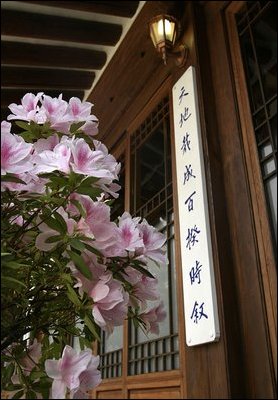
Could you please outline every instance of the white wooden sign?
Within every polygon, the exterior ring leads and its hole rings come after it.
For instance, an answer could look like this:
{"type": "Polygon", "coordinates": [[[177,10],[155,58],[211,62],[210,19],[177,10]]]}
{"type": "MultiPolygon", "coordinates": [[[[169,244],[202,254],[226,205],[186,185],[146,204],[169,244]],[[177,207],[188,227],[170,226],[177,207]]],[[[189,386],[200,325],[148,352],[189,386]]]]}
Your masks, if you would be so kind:
{"type": "Polygon", "coordinates": [[[209,217],[205,174],[199,116],[195,69],[191,65],[177,82],[172,89],[173,97],[174,125],[177,180],[179,215],[182,265],[186,338],[187,346],[193,346],[218,340],[220,335],[215,286],[209,217]]]}

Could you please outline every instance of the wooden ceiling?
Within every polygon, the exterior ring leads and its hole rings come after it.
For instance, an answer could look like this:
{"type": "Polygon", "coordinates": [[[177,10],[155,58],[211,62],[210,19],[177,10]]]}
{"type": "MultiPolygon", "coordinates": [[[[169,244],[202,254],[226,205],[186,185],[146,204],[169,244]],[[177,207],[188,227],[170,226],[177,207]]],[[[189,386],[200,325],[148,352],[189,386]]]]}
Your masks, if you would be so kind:
{"type": "Polygon", "coordinates": [[[28,92],[36,93],[41,91],[53,97],[57,97],[61,92],[65,101],[74,96],[84,99],[89,94],[93,86],[116,50],[124,33],[130,25],[143,2],[135,1],[1,1],[1,117],[3,121],[9,113],[8,105],[14,102],[18,104],[23,95],[28,92]]]}

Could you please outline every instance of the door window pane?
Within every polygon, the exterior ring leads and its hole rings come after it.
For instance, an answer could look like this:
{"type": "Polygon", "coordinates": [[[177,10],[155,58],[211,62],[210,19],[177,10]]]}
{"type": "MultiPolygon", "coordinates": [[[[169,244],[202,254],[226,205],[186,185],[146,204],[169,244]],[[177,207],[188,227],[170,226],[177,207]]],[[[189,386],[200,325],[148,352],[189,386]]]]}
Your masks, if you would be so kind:
{"type": "Polygon", "coordinates": [[[274,247],[277,247],[277,2],[272,1],[268,2],[247,1],[241,11],[236,17],[247,84],[255,134],[261,170],[262,179],[264,184],[266,201],[268,208],[270,224],[272,230],[273,236],[274,247]]]}

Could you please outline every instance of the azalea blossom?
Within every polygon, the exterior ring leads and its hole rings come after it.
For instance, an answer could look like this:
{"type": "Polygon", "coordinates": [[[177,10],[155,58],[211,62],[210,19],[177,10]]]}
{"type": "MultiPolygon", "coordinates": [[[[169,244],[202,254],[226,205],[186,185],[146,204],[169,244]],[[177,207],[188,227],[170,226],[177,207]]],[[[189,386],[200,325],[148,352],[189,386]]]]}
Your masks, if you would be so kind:
{"type": "Polygon", "coordinates": [[[95,202],[88,196],[84,195],[80,197],[80,201],[86,211],[85,222],[89,227],[95,239],[94,247],[100,250],[105,248],[109,245],[115,243],[116,239],[116,224],[110,221],[110,207],[106,204],[102,202],[95,202]]]}
{"type": "Polygon", "coordinates": [[[71,124],[71,120],[66,113],[68,105],[66,101],[62,99],[62,94],[60,94],[58,98],[53,98],[49,96],[45,95],[41,101],[42,105],[41,112],[45,114],[46,121],[50,123],[51,128],[56,130],[67,134],[69,130],[71,124]]]}
{"type": "MultiPolygon", "coordinates": [[[[158,286],[158,282],[157,278],[152,278],[145,275],[141,274],[141,279],[135,284],[134,285],[132,291],[133,301],[133,305],[134,303],[138,305],[139,305],[141,309],[145,309],[147,305],[146,301],[149,300],[158,300],[160,296],[159,297],[158,286]]],[[[128,278],[127,276],[127,280],[129,280],[128,278]]]]}
{"type": "Polygon", "coordinates": [[[73,171],[77,173],[100,178],[105,178],[112,182],[114,178],[114,174],[108,169],[104,162],[104,157],[102,151],[93,151],[85,141],[84,139],[78,139],[73,143],[72,148],[73,161],[71,164],[73,171]]]}
{"type": "Polygon", "coordinates": [[[32,148],[32,143],[26,143],[20,136],[11,134],[7,132],[7,126],[8,125],[4,124],[4,133],[2,133],[2,123],[1,126],[1,175],[6,175],[6,173],[21,173],[29,171],[33,169],[33,163],[31,162],[30,155],[32,148]]]}
{"type": "Polygon", "coordinates": [[[88,251],[84,251],[82,254],[84,261],[91,272],[93,278],[90,280],[85,277],[77,270],[71,261],[68,265],[72,271],[77,281],[76,287],[78,287],[80,295],[85,292],[93,299],[92,314],[97,325],[110,334],[113,330],[114,326],[122,325],[127,313],[127,308],[129,300],[129,295],[125,292],[121,283],[113,278],[112,273],[103,265],[99,263],[96,256],[88,251]]]}
{"type": "Polygon", "coordinates": [[[122,285],[117,281],[113,279],[109,280],[108,282],[104,282],[100,279],[98,283],[90,290],[88,294],[94,301],[92,313],[96,323],[103,329],[109,333],[113,331],[114,326],[118,326],[122,325],[126,316],[127,312],[127,308],[129,296],[123,289],[122,285]]]}
{"type": "Polygon", "coordinates": [[[57,170],[66,173],[70,173],[70,168],[69,163],[71,155],[71,149],[67,143],[58,143],[53,150],[45,150],[33,158],[33,159],[36,164],[34,171],[36,174],[50,172],[57,170]]]}
{"type": "MultiPolygon", "coordinates": [[[[80,122],[84,121],[89,122],[98,123],[98,119],[93,115],[91,113],[91,109],[93,106],[93,104],[87,101],[83,102],[78,98],[76,97],[72,97],[69,101],[67,109],[67,115],[69,119],[76,122],[80,122]]],[[[82,128],[84,131],[83,127],[82,128]]]]}
{"type": "MultiPolygon", "coordinates": [[[[31,193],[38,193],[40,194],[45,193],[46,188],[46,184],[48,181],[48,179],[37,176],[34,172],[34,170],[32,170],[32,171],[20,174],[16,174],[14,175],[25,183],[10,182],[8,181],[2,181],[1,184],[1,191],[5,190],[6,188],[10,190],[11,191],[26,192],[31,193]]],[[[24,194],[20,197],[24,198],[24,194]]]]}
{"type": "Polygon", "coordinates": [[[120,241],[118,245],[127,251],[131,251],[135,252],[136,249],[144,246],[143,241],[140,236],[140,232],[138,229],[138,223],[141,218],[132,218],[128,212],[124,212],[124,214],[119,218],[118,229],[120,241]]]}
{"type": "MultiPolygon", "coordinates": [[[[15,341],[20,341],[25,333],[42,330],[44,334],[43,345],[35,339],[26,351],[22,345],[12,351],[12,359],[7,353],[4,363],[11,363],[17,366],[11,380],[18,390],[11,395],[18,398],[34,391],[38,399],[46,395],[46,383],[53,379],[50,398],[87,398],[87,391],[91,390],[101,382],[101,375],[98,369],[99,357],[95,357],[89,349],[78,351],[67,345],[63,348],[68,332],[73,332],[81,348],[95,336],[93,326],[111,335],[115,326],[120,326],[133,314],[148,332],[159,334],[159,323],[167,316],[162,302],[148,310],[151,301],[159,302],[158,279],[147,273],[149,263],[167,264],[165,236],[145,220],[125,212],[115,220],[111,222],[111,197],[117,198],[120,187],[118,183],[121,166],[103,143],[83,135],[94,136],[98,130],[98,120],[91,112],[93,104],[73,97],[67,102],[60,96],[53,98],[41,92],[37,94],[28,93],[23,97],[20,104],[11,104],[9,120],[24,120],[22,136],[12,134],[12,124],[6,121],[1,122],[1,175],[7,175],[1,184],[3,203],[2,207],[4,267],[2,273],[10,285],[3,286],[3,296],[8,302],[8,307],[3,307],[5,320],[4,347],[15,341]],[[61,355],[60,359],[49,359],[56,356],[58,350],[61,355]],[[18,309],[18,297],[23,298],[18,309]],[[79,322],[73,327],[73,321],[79,322]],[[25,387],[22,378],[27,381],[25,387]]],[[[4,390],[14,389],[9,381],[4,383],[4,390]]]]}
{"type": "Polygon", "coordinates": [[[9,105],[9,109],[11,110],[12,114],[8,115],[7,119],[10,120],[16,120],[16,119],[28,121],[33,121],[37,122],[41,119],[40,115],[38,115],[39,108],[38,103],[41,99],[43,92],[40,92],[36,95],[29,93],[25,94],[23,98],[21,100],[21,104],[19,105],[13,103],[9,105]]]}
{"type": "Polygon", "coordinates": [[[59,360],[51,360],[49,359],[45,361],[45,371],[48,376],[53,379],[51,394],[51,399],[65,399],[67,388],[77,392],[81,384],[81,390],[88,387],[92,389],[95,385],[99,383],[99,373],[97,373],[97,365],[100,358],[93,356],[91,350],[89,349],[84,350],[79,353],[70,346],[66,345],[63,351],[62,356],[59,360]],[[81,374],[84,372],[83,377],[81,374]],[[86,369],[88,373],[85,373],[86,369]]]}
{"type": "Polygon", "coordinates": [[[159,325],[158,323],[163,321],[166,317],[166,312],[163,307],[164,307],[164,305],[162,301],[158,306],[152,308],[147,312],[141,313],[139,316],[145,324],[146,328],[146,331],[157,335],[159,334],[159,325]]]}
{"type": "MultiPolygon", "coordinates": [[[[50,251],[60,242],[58,241],[52,243],[48,243],[47,240],[48,238],[59,235],[59,232],[51,228],[45,223],[39,223],[38,227],[41,232],[36,238],[35,245],[39,250],[44,251],[50,251]]],[[[68,217],[68,215],[62,207],[58,207],[57,211],[63,218],[67,226],[67,233],[69,236],[73,235],[74,229],[77,224],[75,220],[71,218],[68,217]]]]}
{"type": "Polygon", "coordinates": [[[87,392],[88,390],[92,390],[92,389],[100,384],[102,379],[101,378],[101,373],[97,368],[99,364],[99,356],[94,357],[93,355],[86,369],[82,372],[81,373],[79,377],[80,383],[78,390],[75,389],[73,392],[73,399],[85,399],[89,398],[87,392]]]}
{"type": "Polygon", "coordinates": [[[144,219],[139,225],[138,223],[138,228],[140,232],[140,237],[142,238],[144,246],[138,252],[138,254],[143,254],[144,257],[141,257],[143,260],[145,256],[155,261],[160,263],[167,264],[168,260],[164,249],[163,251],[163,246],[166,241],[166,237],[162,233],[158,232],[156,228],[148,224],[148,222],[144,219]]]}
{"type": "MultiPolygon", "coordinates": [[[[42,344],[35,338],[33,342],[27,349],[26,354],[20,361],[21,369],[25,376],[31,375],[30,374],[34,367],[35,368],[41,357],[42,353],[42,344]]],[[[18,374],[14,374],[11,379],[14,384],[18,384],[20,383],[20,379],[18,374]]]]}

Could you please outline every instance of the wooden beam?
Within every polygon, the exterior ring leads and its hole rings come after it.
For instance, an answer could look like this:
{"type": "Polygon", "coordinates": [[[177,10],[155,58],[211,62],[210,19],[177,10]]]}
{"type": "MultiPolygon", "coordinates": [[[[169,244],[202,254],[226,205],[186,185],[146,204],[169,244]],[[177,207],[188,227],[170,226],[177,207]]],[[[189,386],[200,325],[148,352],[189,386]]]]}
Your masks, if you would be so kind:
{"type": "MultiPolygon", "coordinates": [[[[38,91],[34,91],[32,88],[20,89],[7,89],[5,88],[1,90],[1,106],[4,110],[6,108],[12,103],[20,104],[21,102],[22,97],[27,93],[32,93],[36,94],[37,92],[38,91]]],[[[58,97],[62,92],[63,96],[63,99],[67,101],[72,97],[77,97],[81,99],[82,100],[84,96],[84,91],[80,90],[62,90],[64,91],[50,89],[46,92],[44,93],[52,97],[58,97]]]]}
{"type": "Polygon", "coordinates": [[[92,85],[95,76],[94,72],[48,68],[13,67],[9,66],[2,66],[1,71],[2,76],[1,83],[1,87],[20,88],[37,88],[39,91],[46,88],[65,89],[89,89],[92,85]]]}
{"type": "Polygon", "coordinates": [[[105,14],[123,17],[132,17],[135,13],[139,5],[139,1],[85,1],[53,1],[49,2],[41,1],[28,1],[24,3],[33,3],[41,5],[66,9],[67,9],[105,14]]]}
{"type": "Polygon", "coordinates": [[[60,46],[43,45],[15,42],[2,41],[1,48],[2,64],[33,66],[48,67],[62,67],[69,68],[92,69],[100,70],[106,62],[106,53],[101,51],[82,49],[60,46]]]}
{"type": "Polygon", "coordinates": [[[122,26],[117,24],[97,22],[98,21],[79,20],[75,18],[69,18],[18,11],[1,9],[1,34],[19,37],[64,41],[82,43],[105,45],[111,46],[117,44],[122,32],[122,26]]]}
{"type": "MultiPolygon", "coordinates": [[[[106,145],[110,146],[112,141],[117,139],[110,132],[116,132],[115,125],[117,123],[118,134],[122,133],[133,117],[127,115],[126,110],[130,107],[134,107],[138,108],[138,101],[137,97],[140,93],[144,97],[144,101],[148,101],[164,79],[169,75],[171,67],[164,65],[153,45],[147,28],[149,19],[157,14],[166,13],[170,13],[181,2],[169,1],[150,1],[145,4],[126,36],[123,40],[116,53],[107,66],[104,72],[96,85],[88,97],[88,101],[92,101],[95,105],[94,112],[99,119],[101,126],[98,140],[104,141],[106,145]],[[121,114],[125,118],[118,118],[121,114]],[[115,113],[115,106],[117,110],[115,113]]],[[[175,66],[174,70],[178,70],[175,66]]]]}

